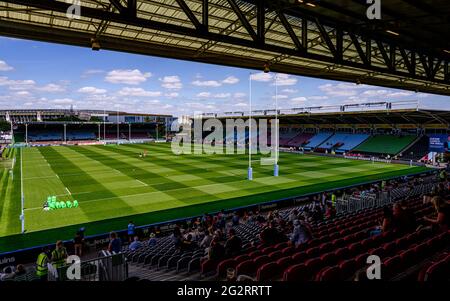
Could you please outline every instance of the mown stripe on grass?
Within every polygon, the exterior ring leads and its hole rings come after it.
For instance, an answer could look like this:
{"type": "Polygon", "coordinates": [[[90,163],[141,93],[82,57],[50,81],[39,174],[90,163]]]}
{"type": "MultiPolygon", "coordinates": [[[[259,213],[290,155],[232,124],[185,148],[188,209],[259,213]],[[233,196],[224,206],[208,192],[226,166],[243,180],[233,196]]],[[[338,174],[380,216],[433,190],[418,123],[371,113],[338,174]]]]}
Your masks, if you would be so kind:
{"type": "MultiPolygon", "coordinates": [[[[62,171],[64,171],[64,167],[56,167],[51,163],[50,156],[57,160],[62,165],[72,170],[77,171],[75,172],[83,175],[79,177],[82,179],[82,180],[98,187],[98,190],[103,192],[102,197],[108,197],[113,198],[118,196],[110,191],[99,182],[81,169],[73,162],[64,157],[63,155],[57,152],[54,148],[49,147],[47,148],[39,148],[39,150],[44,157],[50,162],[50,166],[55,173],[58,174],[62,171]]],[[[80,208],[87,217],[93,220],[97,219],[96,212],[92,210],[86,210],[83,206],[82,201],[80,201],[80,208]]],[[[71,187],[74,181],[73,177],[60,175],[60,179],[66,187],[71,187]]],[[[125,202],[119,199],[116,200],[121,207],[126,208],[132,211],[131,207],[125,202]]]]}

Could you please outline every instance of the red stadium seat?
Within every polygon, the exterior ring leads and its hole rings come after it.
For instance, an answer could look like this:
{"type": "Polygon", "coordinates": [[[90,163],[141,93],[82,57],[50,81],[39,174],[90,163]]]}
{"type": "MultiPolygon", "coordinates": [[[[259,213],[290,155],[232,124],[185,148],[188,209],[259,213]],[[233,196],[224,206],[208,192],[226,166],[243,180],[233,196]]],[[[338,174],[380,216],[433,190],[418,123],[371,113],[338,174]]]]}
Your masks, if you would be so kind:
{"type": "Polygon", "coordinates": [[[414,264],[415,262],[416,255],[414,249],[408,249],[403,251],[399,253],[399,255],[402,261],[402,265],[404,266],[408,266],[414,264]]]}
{"type": "Polygon", "coordinates": [[[343,279],[346,279],[351,277],[352,276],[353,276],[357,269],[356,261],[354,259],[351,259],[343,261],[339,264],[339,266],[341,270],[341,275],[343,279]]]}
{"type": "Polygon", "coordinates": [[[333,246],[331,242],[325,242],[327,243],[322,243],[319,247],[319,251],[320,253],[324,253],[328,252],[332,250],[333,246]]]}
{"type": "Polygon", "coordinates": [[[317,275],[315,280],[318,281],[337,281],[341,280],[341,271],[339,267],[337,266],[333,266],[331,267],[327,267],[320,271],[317,275]]]}
{"type": "Polygon", "coordinates": [[[251,258],[255,258],[263,254],[262,253],[260,250],[256,250],[252,252],[247,255],[251,258]]]}
{"type": "Polygon", "coordinates": [[[234,258],[237,263],[238,264],[244,261],[251,259],[250,256],[249,256],[245,254],[243,255],[236,256],[235,258],[234,258]]]}
{"type": "Polygon", "coordinates": [[[201,272],[202,274],[206,274],[214,271],[216,268],[218,264],[218,262],[214,260],[207,259],[207,260],[202,263],[201,266],[201,272]]]}
{"type": "Polygon", "coordinates": [[[338,249],[334,252],[338,260],[343,260],[348,259],[351,255],[351,254],[347,247],[343,247],[345,248],[340,248],[338,249]]]}
{"type": "Polygon", "coordinates": [[[385,256],[389,256],[394,254],[397,248],[397,246],[395,242],[388,242],[390,243],[386,243],[382,246],[385,252],[385,256]]]}
{"type": "Polygon", "coordinates": [[[322,262],[320,258],[314,258],[307,260],[305,263],[305,265],[308,269],[313,275],[319,271],[323,266],[322,262]]]}
{"type": "Polygon", "coordinates": [[[287,247],[289,246],[288,242],[282,242],[277,244],[273,247],[277,250],[282,250],[287,247]]]}
{"type": "Polygon", "coordinates": [[[265,281],[276,278],[280,272],[280,268],[277,263],[273,262],[268,263],[264,264],[257,270],[257,280],[260,281],[265,281]]]}
{"type": "Polygon", "coordinates": [[[298,264],[288,268],[284,273],[283,276],[283,280],[286,281],[305,281],[309,280],[310,273],[308,272],[308,268],[303,264],[298,264]]]}
{"type": "Polygon", "coordinates": [[[330,253],[323,254],[320,258],[322,262],[323,266],[330,266],[336,264],[338,260],[334,252],[328,252],[330,253]]]}
{"type": "Polygon", "coordinates": [[[227,259],[220,262],[217,267],[217,275],[218,277],[222,277],[226,275],[228,267],[229,268],[235,268],[238,263],[233,259],[227,259]]]}
{"type": "Polygon", "coordinates": [[[341,238],[337,239],[336,239],[331,242],[333,249],[337,249],[342,247],[343,245],[344,247],[345,241],[341,238]]]}
{"type": "Polygon", "coordinates": [[[267,247],[261,250],[262,254],[268,255],[270,253],[275,251],[277,250],[273,247],[267,247]]]}
{"type": "Polygon", "coordinates": [[[306,254],[310,257],[315,257],[319,255],[320,253],[320,248],[318,247],[314,247],[310,248],[306,250],[306,254]]]}
{"type": "Polygon", "coordinates": [[[289,256],[295,253],[295,249],[296,251],[295,247],[287,247],[282,250],[282,255],[285,256],[289,256]]]}
{"type": "Polygon", "coordinates": [[[246,260],[237,265],[236,270],[236,275],[246,275],[250,276],[256,273],[256,266],[253,260],[246,260]]]}
{"type": "Polygon", "coordinates": [[[304,262],[305,260],[309,258],[309,256],[305,253],[307,252],[300,252],[295,254],[291,257],[294,263],[296,263],[296,264],[304,262]]]}
{"type": "Polygon", "coordinates": [[[272,260],[266,255],[262,255],[260,256],[259,256],[254,259],[253,260],[256,266],[256,268],[258,268],[264,264],[269,262],[272,260]]]}
{"type": "Polygon", "coordinates": [[[290,256],[286,256],[288,257],[284,257],[277,260],[276,262],[279,266],[281,268],[279,269],[284,271],[289,266],[294,264],[294,262],[290,256]]]}
{"type": "Polygon", "coordinates": [[[283,256],[282,252],[280,251],[275,251],[271,253],[267,256],[269,257],[271,261],[273,261],[277,260],[283,256]]]}
{"type": "Polygon", "coordinates": [[[381,272],[385,275],[382,277],[389,277],[389,278],[400,272],[401,268],[401,263],[402,263],[401,259],[399,255],[395,255],[397,256],[390,257],[383,261],[383,272],[381,272]]]}

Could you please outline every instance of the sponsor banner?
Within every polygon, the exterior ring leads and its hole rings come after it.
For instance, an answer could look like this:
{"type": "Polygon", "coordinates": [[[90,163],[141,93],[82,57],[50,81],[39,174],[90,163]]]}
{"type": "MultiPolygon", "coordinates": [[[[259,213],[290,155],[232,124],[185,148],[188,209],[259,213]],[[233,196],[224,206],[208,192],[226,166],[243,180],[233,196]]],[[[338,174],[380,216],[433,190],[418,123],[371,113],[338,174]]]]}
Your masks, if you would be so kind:
{"type": "Polygon", "coordinates": [[[448,147],[448,142],[449,138],[448,134],[435,134],[429,136],[429,151],[432,152],[442,153],[445,152],[448,147]]]}

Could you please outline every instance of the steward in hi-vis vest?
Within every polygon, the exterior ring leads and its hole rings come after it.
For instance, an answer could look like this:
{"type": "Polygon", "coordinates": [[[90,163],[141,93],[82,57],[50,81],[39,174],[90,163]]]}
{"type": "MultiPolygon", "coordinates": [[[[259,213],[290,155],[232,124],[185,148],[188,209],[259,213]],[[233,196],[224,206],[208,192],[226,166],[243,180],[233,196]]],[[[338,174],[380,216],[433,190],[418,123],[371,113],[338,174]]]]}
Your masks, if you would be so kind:
{"type": "Polygon", "coordinates": [[[48,255],[49,251],[48,247],[44,247],[39,255],[38,255],[36,263],[36,274],[41,280],[45,280],[47,279],[48,271],[48,266],[49,259],[48,255]]]}
{"type": "Polygon", "coordinates": [[[55,268],[57,268],[61,267],[65,265],[65,261],[68,256],[66,248],[63,245],[63,243],[60,239],[56,244],[56,249],[51,253],[51,257],[52,263],[55,268]]]}

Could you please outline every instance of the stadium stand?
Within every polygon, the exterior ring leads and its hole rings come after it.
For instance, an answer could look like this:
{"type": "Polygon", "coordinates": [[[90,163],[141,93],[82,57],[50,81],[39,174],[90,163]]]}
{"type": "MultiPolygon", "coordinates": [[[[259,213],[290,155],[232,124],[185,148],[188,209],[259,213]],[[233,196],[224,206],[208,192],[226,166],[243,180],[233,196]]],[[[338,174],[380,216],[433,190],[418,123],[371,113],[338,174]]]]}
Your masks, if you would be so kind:
{"type": "Polygon", "coordinates": [[[405,159],[418,160],[424,157],[429,151],[429,137],[425,135],[424,135],[413,144],[402,152],[402,158],[405,159]]]}
{"type": "Polygon", "coordinates": [[[371,137],[361,144],[352,150],[355,152],[372,153],[377,154],[396,155],[399,153],[411,144],[417,139],[417,136],[411,135],[406,135],[402,136],[398,135],[376,135],[371,137]]]}
{"type": "MultiPolygon", "coordinates": [[[[242,240],[242,251],[233,256],[223,256],[219,259],[208,259],[206,250],[201,249],[185,252],[177,250],[169,238],[165,237],[160,240],[156,249],[147,247],[137,252],[126,251],[127,256],[141,276],[153,280],[200,280],[224,280],[232,270],[235,278],[244,277],[244,279],[297,281],[312,280],[318,281],[351,280],[365,264],[367,256],[376,254],[382,257],[382,265],[385,279],[401,279],[411,277],[420,280],[443,279],[449,275],[441,273],[448,265],[448,252],[450,248],[450,231],[439,232],[425,226],[418,231],[411,230],[405,231],[400,228],[387,229],[379,234],[371,234],[383,217],[386,204],[378,204],[366,209],[340,215],[332,219],[313,218],[315,209],[323,207],[316,202],[264,214],[260,212],[246,213],[240,224],[233,227],[242,240]],[[292,221],[299,218],[303,221],[305,216],[312,230],[312,238],[296,246],[289,243],[289,237],[292,230],[292,221]],[[273,228],[276,234],[272,236],[267,234],[273,228]]],[[[428,178],[411,180],[403,183],[391,182],[388,189],[396,196],[391,199],[407,209],[399,212],[412,212],[417,225],[423,221],[423,217],[432,214],[435,209],[429,204],[422,201],[422,194],[435,189],[434,176],[428,178]],[[421,190],[412,191],[406,187],[421,186],[421,190]]],[[[214,217],[213,226],[216,230],[215,235],[223,236],[223,229],[228,229],[231,225],[223,227],[217,226],[221,218],[214,217]]],[[[184,233],[198,233],[189,227],[184,233]]],[[[448,190],[445,189],[444,195],[448,196],[448,190]]]]}
{"type": "Polygon", "coordinates": [[[315,134],[305,133],[300,133],[287,142],[286,146],[291,147],[299,147],[301,146],[310,140],[314,135],[315,134]]]}
{"type": "Polygon", "coordinates": [[[336,133],[327,140],[318,146],[318,148],[329,149],[329,150],[333,149],[341,152],[348,151],[356,147],[362,143],[369,138],[369,134],[352,134],[340,133],[336,133]]]}
{"type": "Polygon", "coordinates": [[[299,134],[298,132],[293,130],[293,129],[288,130],[284,130],[280,129],[279,138],[279,145],[282,146],[288,146],[290,141],[299,134]]]}
{"type": "Polygon", "coordinates": [[[80,131],[71,131],[67,132],[67,140],[95,140],[97,137],[95,133],[94,132],[80,131]]]}
{"type": "Polygon", "coordinates": [[[29,132],[28,135],[28,140],[31,141],[54,141],[59,140],[59,141],[63,140],[63,136],[62,132],[60,133],[54,132],[47,131],[49,132],[41,131],[39,132],[29,132]]]}
{"type": "Polygon", "coordinates": [[[332,133],[326,132],[322,132],[324,133],[319,133],[315,135],[309,140],[305,146],[306,149],[313,149],[320,145],[322,143],[333,135],[332,133]]]}

